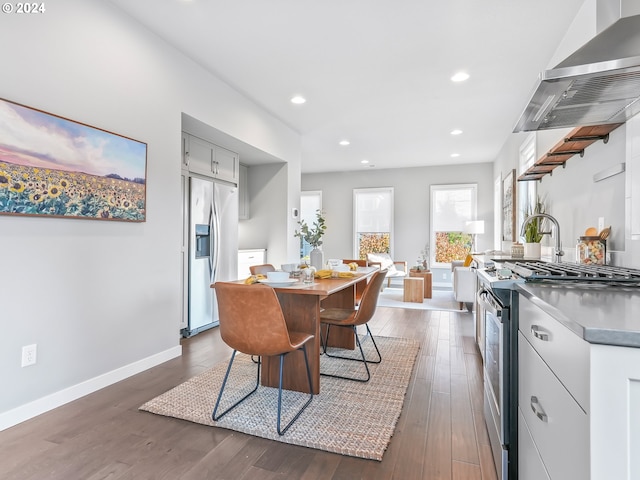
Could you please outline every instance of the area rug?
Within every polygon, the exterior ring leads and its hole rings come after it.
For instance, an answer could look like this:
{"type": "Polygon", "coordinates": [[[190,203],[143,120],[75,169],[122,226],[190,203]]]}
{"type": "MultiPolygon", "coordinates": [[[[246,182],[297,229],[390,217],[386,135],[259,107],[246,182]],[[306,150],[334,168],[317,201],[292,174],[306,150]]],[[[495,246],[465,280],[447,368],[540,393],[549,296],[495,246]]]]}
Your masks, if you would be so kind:
{"type": "MultiPolygon", "coordinates": [[[[211,415],[227,365],[225,361],[142,405],[140,410],[202,424],[220,427],[278,441],[356,457],[380,461],[391,439],[404,402],[405,395],[419,347],[418,342],[408,339],[375,336],[375,340],[382,354],[383,363],[370,365],[371,377],[369,382],[363,383],[321,376],[321,391],[283,437],[276,433],[278,389],[260,386],[259,390],[217,422],[212,422],[211,415]]],[[[225,404],[230,405],[255,385],[255,365],[247,355],[237,354],[228,386],[230,395],[225,397],[225,404]]],[[[360,362],[328,358],[323,354],[321,361],[321,372],[345,375],[363,375],[364,369],[360,362]]],[[[283,426],[309,396],[298,392],[283,391],[283,426]]],[[[371,358],[373,348],[369,336],[363,341],[366,357],[371,358]]]]}
{"type": "MultiPolygon", "coordinates": [[[[454,311],[460,311],[459,307],[459,303],[454,300],[452,290],[444,290],[432,289],[432,299],[424,298],[423,303],[407,302],[403,302],[403,289],[399,288],[387,287],[380,293],[377,304],[379,306],[401,308],[427,310],[454,311]]],[[[463,312],[467,311],[463,305],[463,312]]]]}

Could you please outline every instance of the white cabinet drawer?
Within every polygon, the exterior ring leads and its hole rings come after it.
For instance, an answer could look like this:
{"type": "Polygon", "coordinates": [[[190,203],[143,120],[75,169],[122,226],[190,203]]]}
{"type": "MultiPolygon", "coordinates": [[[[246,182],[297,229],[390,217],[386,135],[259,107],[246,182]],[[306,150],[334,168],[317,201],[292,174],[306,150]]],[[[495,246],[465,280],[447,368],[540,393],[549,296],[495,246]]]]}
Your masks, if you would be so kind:
{"type": "Polygon", "coordinates": [[[550,480],[539,453],[536,448],[525,420],[519,408],[518,410],[518,476],[518,480],[550,480]]]}
{"type": "Polygon", "coordinates": [[[542,358],[585,411],[589,413],[589,347],[587,342],[521,295],[519,305],[519,329],[542,358]]]}
{"type": "Polygon", "coordinates": [[[588,480],[590,475],[589,448],[589,423],[587,415],[559,381],[521,333],[518,334],[519,361],[519,406],[530,432],[535,445],[552,480],[588,480]]]}

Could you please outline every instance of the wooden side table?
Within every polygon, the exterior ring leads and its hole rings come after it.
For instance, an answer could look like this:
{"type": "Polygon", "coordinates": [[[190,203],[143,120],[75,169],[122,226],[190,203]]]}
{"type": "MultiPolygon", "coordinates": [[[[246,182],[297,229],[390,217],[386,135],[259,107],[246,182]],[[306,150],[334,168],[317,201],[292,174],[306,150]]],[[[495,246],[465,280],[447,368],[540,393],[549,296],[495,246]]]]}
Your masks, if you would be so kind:
{"type": "Polygon", "coordinates": [[[423,291],[424,289],[423,284],[424,282],[422,278],[410,278],[404,277],[403,302],[423,303],[423,291]]]}
{"type": "Polygon", "coordinates": [[[432,272],[424,270],[409,270],[409,277],[418,277],[423,278],[424,288],[424,298],[432,298],[432,272]]]}

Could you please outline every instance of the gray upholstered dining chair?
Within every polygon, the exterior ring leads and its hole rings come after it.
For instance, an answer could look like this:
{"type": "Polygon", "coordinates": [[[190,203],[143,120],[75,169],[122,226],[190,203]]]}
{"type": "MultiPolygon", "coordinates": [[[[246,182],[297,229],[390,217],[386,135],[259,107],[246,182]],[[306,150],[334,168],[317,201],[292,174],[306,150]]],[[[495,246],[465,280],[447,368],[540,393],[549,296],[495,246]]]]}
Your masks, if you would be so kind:
{"type": "Polygon", "coordinates": [[[323,352],[328,357],[359,361],[363,363],[366,373],[366,378],[347,377],[335,374],[320,373],[321,375],[363,382],[367,382],[371,377],[368,363],[379,363],[383,360],[368,324],[375,312],[379,295],[387,272],[383,270],[375,272],[369,281],[363,293],[357,309],[328,308],[323,310],[320,315],[321,326],[326,325],[326,333],[324,339],[321,332],[321,340],[323,352]],[[327,345],[331,327],[350,328],[355,336],[356,344],[360,352],[361,358],[356,358],[333,354],[327,351],[327,345]],[[363,350],[361,340],[356,328],[361,325],[365,325],[367,333],[371,340],[377,354],[377,360],[371,360],[366,358],[363,350]]]}
{"type": "Polygon", "coordinates": [[[277,433],[282,436],[296,420],[313,399],[313,388],[306,347],[307,342],[313,339],[315,335],[289,330],[276,294],[272,287],[261,285],[251,285],[217,282],[213,285],[215,289],[219,308],[219,322],[220,334],[224,342],[233,349],[226,373],[212,415],[212,420],[217,421],[251,395],[258,390],[260,379],[261,361],[257,361],[257,375],[255,388],[221,413],[217,413],[227,384],[234,360],[237,352],[259,357],[266,356],[280,356],[277,419],[277,433]],[[310,396],[285,427],[281,428],[283,368],[285,355],[300,350],[304,353],[310,396]]]}

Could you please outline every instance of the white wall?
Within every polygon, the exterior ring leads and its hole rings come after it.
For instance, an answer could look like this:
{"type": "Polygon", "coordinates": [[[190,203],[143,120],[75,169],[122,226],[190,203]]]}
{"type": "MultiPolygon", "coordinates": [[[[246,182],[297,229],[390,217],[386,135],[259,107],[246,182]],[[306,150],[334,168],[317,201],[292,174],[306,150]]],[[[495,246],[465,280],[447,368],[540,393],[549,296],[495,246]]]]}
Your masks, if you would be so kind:
{"type": "Polygon", "coordinates": [[[486,234],[477,236],[478,250],[491,249],[493,244],[493,183],[492,179],[493,163],[379,170],[371,169],[351,172],[307,174],[302,174],[302,191],[315,190],[323,190],[323,209],[326,214],[327,231],[323,239],[323,249],[325,258],[353,258],[353,188],[394,187],[394,222],[393,255],[395,259],[408,261],[410,266],[414,264],[429,238],[430,204],[430,185],[465,183],[478,183],[478,219],[484,220],[486,234]]]}
{"type": "MultiPolygon", "coordinates": [[[[0,216],[0,256],[3,268],[0,277],[0,379],[3,393],[0,397],[0,429],[180,353],[178,329],[180,316],[180,141],[182,111],[291,165],[293,172],[299,171],[300,152],[298,135],[107,3],[95,0],[58,0],[41,15],[3,15],[0,31],[3,67],[0,97],[140,140],[148,144],[147,181],[147,222],[138,224],[65,219],[0,216]],[[38,363],[25,369],[20,367],[22,345],[38,344],[38,363]]],[[[282,179],[285,190],[294,190],[300,179],[282,179]]],[[[282,233],[282,242],[295,244],[282,233]]]]}
{"type": "MultiPolygon", "coordinates": [[[[565,168],[558,167],[538,183],[538,193],[547,199],[549,213],[558,219],[560,225],[562,246],[566,253],[565,260],[575,262],[575,245],[578,237],[582,235],[587,227],[597,227],[599,217],[604,217],[605,224],[612,227],[612,233],[606,244],[613,264],[636,268],[640,268],[640,242],[625,239],[625,172],[599,182],[594,182],[593,175],[626,161],[626,149],[627,139],[625,125],[611,132],[607,145],[600,141],[586,148],[584,158],[577,155],[568,160],[565,168]]],[[[586,0],[571,25],[567,28],[567,33],[549,63],[548,68],[552,68],[590,39],[597,33],[598,5],[619,4],[618,0],[586,0]]],[[[522,132],[510,136],[494,162],[494,176],[503,175],[514,167],[517,171],[519,147],[530,133],[522,132]]],[[[554,145],[565,137],[572,128],[536,131],[536,159],[540,158],[554,145]]],[[[545,237],[543,245],[554,245],[555,241],[545,237]]],[[[524,105],[528,99],[522,99],[524,105]]]]}

